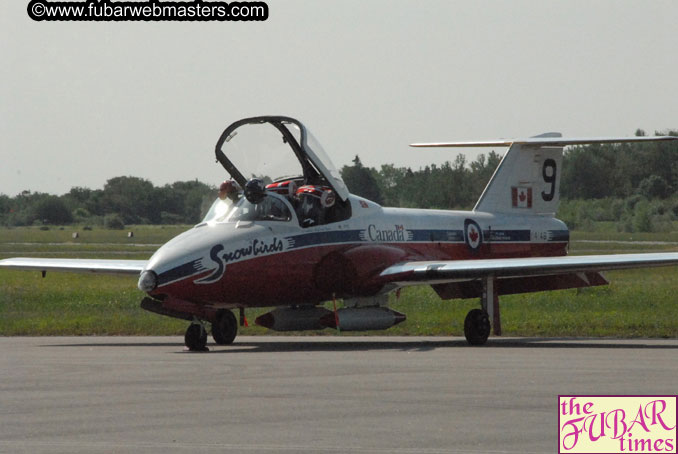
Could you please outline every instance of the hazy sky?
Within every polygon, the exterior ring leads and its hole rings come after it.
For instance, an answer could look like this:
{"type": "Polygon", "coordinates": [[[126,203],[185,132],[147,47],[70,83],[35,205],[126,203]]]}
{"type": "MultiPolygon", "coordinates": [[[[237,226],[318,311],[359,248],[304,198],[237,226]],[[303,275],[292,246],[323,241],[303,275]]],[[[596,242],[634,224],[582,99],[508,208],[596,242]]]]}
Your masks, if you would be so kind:
{"type": "Polygon", "coordinates": [[[568,136],[632,135],[637,127],[651,131],[678,127],[678,1],[430,1],[292,1],[268,1],[270,17],[265,22],[163,23],[33,22],[26,13],[27,0],[0,1],[0,77],[0,192],[12,196],[25,189],[60,194],[77,185],[100,189],[111,176],[132,175],[150,179],[155,185],[194,178],[215,185],[226,175],[214,160],[213,145],[226,125],[245,116],[279,114],[297,117],[313,131],[337,166],[348,164],[356,153],[366,165],[375,166],[388,162],[416,167],[447,158],[452,160],[457,152],[411,149],[409,142],[520,137],[557,130],[568,136]]]}

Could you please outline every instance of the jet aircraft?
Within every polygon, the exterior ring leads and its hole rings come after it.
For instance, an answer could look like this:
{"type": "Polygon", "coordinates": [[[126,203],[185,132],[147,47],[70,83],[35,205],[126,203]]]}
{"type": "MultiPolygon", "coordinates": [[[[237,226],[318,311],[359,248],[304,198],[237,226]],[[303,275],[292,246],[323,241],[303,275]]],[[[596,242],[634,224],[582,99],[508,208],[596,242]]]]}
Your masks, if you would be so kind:
{"type": "Polygon", "coordinates": [[[498,336],[501,332],[499,295],[604,285],[608,283],[600,271],[678,264],[678,253],[660,253],[568,256],[569,230],[555,215],[558,210],[563,148],[569,145],[677,140],[678,137],[654,137],[566,139],[556,132],[525,139],[478,142],[418,143],[413,147],[509,147],[472,211],[387,208],[369,200],[350,194],[340,175],[310,131],[296,119],[276,115],[241,119],[224,129],[215,146],[216,159],[231,176],[202,222],[160,247],[149,260],[111,260],[20,258],[0,259],[0,268],[46,271],[88,272],[139,275],[138,288],[147,294],[140,306],[148,311],[189,321],[184,341],[190,350],[206,350],[208,328],[217,345],[232,344],[248,307],[272,307],[271,311],[255,319],[257,324],[275,330],[315,330],[330,327],[345,331],[386,329],[405,320],[406,316],[388,307],[388,294],[410,285],[430,285],[442,299],[477,298],[481,305],[467,314],[464,324],[465,337],[472,346],[486,343],[492,328],[498,336]],[[336,298],[343,299],[343,308],[329,310],[320,304],[336,298]]]}

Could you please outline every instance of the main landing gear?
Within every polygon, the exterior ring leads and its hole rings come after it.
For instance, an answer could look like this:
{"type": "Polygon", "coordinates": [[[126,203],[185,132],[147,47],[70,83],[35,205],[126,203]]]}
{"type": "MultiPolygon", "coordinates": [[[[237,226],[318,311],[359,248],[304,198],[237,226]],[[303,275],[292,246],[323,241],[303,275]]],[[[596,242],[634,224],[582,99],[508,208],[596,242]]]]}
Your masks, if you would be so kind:
{"type": "Polygon", "coordinates": [[[482,309],[473,309],[467,314],[464,324],[464,333],[467,340],[471,345],[482,345],[486,343],[491,331],[491,327],[494,327],[494,335],[501,335],[501,328],[498,295],[496,285],[496,279],[492,276],[483,278],[483,289],[481,297],[481,303],[482,309]]]}
{"type": "MultiPolygon", "coordinates": [[[[229,310],[220,310],[217,314],[215,319],[212,323],[212,336],[217,345],[227,345],[232,344],[237,334],[238,323],[233,313],[229,310]]],[[[185,335],[185,344],[188,350],[202,352],[210,350],[206,347],[207,339],[207,331],[205,322],[194,317],[192,322],[187,329],[185,335]]]]}
{"type": "Polygon", "coordinates": [[[481,345],[487,342],[491,329],[489,318],[487,312],[481,309],[476,308],[469,311],[464,322],[464,334],[469,344],[474,345],[481,345]]]}
{"type": "Polygon", "coordinates": [[[212,335],[215,342],[219,345],[228,345],[232,344],[237,334],[238,323],[232,311],[228,310],[222,310],[217,313],[216,319],[212,324],[212,335]]]}

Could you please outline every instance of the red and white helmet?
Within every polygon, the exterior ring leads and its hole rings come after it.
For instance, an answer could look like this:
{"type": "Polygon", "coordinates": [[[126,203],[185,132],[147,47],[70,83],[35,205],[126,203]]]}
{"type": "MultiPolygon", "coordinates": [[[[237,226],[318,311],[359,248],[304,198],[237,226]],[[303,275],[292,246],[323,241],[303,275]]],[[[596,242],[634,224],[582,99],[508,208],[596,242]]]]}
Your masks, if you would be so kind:
{"type": "Polygon", "coordinates": [[[222,182],[219,188],[219,198],[223,199],[230,195],[240,192],[240,188],[238,184],[233,180],[226,180],[222,182]]]}
{"type": "Polygon", "coordinates": [[[296,191],[296,196],[300,198],[305,197],[312,197],[318,199],[320,203],[323,208],[328,208],[333,206],[336,200],[335,192],[330,188],[326,186],[309,185],[305,185],[300,187],[296,191]]]}
{"type": "Polygon", "coordinates": [[[275,183],[271,183],[266,186],[266,190],[274,192],[281,195],[292,197],[294,196],[297,190],[297,184],[292,180],[289,180],[281,182],[275,183]]]}

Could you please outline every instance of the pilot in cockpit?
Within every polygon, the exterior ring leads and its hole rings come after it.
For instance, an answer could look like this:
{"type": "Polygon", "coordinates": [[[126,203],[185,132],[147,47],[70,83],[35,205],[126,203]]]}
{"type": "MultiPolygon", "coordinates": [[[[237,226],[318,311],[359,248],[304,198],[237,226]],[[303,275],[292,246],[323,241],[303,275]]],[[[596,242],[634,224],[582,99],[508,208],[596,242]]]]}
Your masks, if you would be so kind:
{"type": "Polygon", "coordinates": [[[227,199],[234,203],[237,202],[240,196],[240,188],[238,184],[233,180],[226,180],[220,184],[218,196],[220,200],[225,200],[227,199]]]}
{"type": "Polygon", "coordinates": [[[298,201],[297,208],[297,213],[302,227],[307,227],[324,224],[326,220],[327,209],[331,208],[335,202],[335,195],[331,188],[324,186],[310,185],[306,185],[298,188],[296,192],[296,196],[298,201]]]}
{"type": "Polygon", "coordinates": [[[210,208],[203,221],[215,221],[220,222],[224,220],[231,210],[235,203],[239,200],[241,193],[240,187],[234,180],[224,180],[219,187],[218,197],[210,208]]]}

